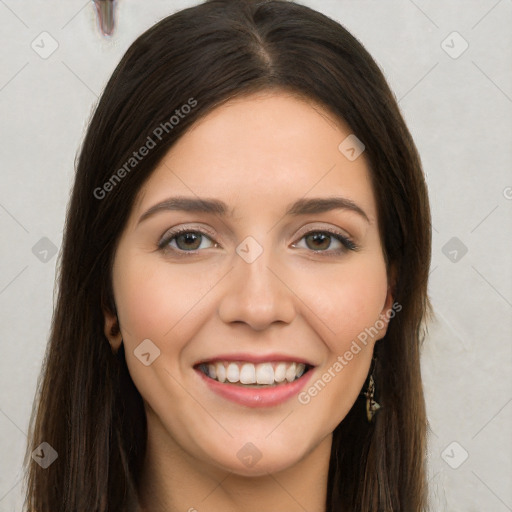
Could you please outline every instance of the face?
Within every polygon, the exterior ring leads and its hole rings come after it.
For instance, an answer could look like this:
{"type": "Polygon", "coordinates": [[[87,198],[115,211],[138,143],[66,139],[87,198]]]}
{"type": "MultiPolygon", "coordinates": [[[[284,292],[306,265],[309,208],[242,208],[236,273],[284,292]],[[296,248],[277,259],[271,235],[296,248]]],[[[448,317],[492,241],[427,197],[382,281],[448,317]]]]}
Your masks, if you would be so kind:
{"type": "MultiPolygon", "coordinates": [[[[145,403],[149,438],[205,467],[215,467],[243,475],[257,475],[282,470],[297,464],[328,438],[353,405],[367,377],[375,341],[383,337],[392,301],[379,233],[375,199],[364,154],[349,160],[337,146],[351,133],[350,128],[314,104],[283,93],[267,92],[229,101],[195,124],[174,146],[141,189],[117,248],[113,270],[113,285],[121,336],[108,336],[115,350],[124,342],[128,369],[145,403]],[[199,199],[220,202],[202,210],[192,203],[199,199]],[[250,462],[250,456],[260,458],[256,465],[250,462]],[[339,199],[338,203],[327,204],[326,199],[339,199]]],[[[106,314],[106,333],[116,319],[106,314]]]]}

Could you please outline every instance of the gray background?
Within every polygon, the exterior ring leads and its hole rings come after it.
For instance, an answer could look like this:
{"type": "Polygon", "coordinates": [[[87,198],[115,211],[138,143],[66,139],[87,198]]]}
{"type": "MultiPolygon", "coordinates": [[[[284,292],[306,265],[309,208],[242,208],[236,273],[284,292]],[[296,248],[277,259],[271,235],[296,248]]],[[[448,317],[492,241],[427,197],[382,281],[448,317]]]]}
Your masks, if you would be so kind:
{"type": "MultiPolygon", "coordinates": [[[[302,2],[340,21],[363,43],[382,68],[396,96],[421,155],[429,187],[433,216],[433,258],[429,291],[438,319],[430,328],[422,359],[428,414],[432,430],[429,440],[429,471],[433,511],[466,512],[483,511],[504,512],[512,510],[512,445],[511,440],[512,408],[511,353],[512,309],[511,220],[512,214],[512,0],[447,1],[441,0],[309,0],[302,2]]],[[[2,238],[0,261],[0,342],[0,511],[22,510],[21,465],[30,413],[51,319],[55,272],[69,191],[72,183],[74,159],[96,101],[116,64],[135,37],[163,17],[197,1],[118,1],[116,33],[109,39],[100,36],[92,2],[80,0],[0,0],[1,54],[0,78],[1,152],[0,226],[2,238]],[[50,50],[53,38],[59,46],[50,56],[40,54],[50,50]]]]}

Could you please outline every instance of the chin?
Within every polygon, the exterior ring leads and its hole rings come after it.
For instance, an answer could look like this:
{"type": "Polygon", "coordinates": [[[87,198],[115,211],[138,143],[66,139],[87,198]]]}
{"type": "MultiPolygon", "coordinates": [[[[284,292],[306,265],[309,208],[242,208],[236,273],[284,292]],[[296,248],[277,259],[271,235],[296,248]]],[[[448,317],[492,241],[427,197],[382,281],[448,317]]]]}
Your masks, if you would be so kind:
{"type": "Polygon", "coordinates": [[[241,445],[240,449],[234,451],[230,448],[229,453],[223,452],[221,457],[212,460],[213,464],[224,470],[237,475],[247,477],[258,477],[279,472],[287,469],[293,466],[299,462],[301,458],[296,449],[285,453],[281,446],[281,450],[275,450],[270,444],[260,450],[253,444],[248,442],[241,445]],[[228,459],[225,458],[228,454],[228,459]]]}
{"type": "Polygon", "coordinates": [[[225,468],[232,473],[242,477],[263,477],[283,471],[295,465],[298,461],[294,459],[286,460],[279,460],[263,462],[263,458],[252,467],[246,467],[242,464],[238,463],[225,468]]]}

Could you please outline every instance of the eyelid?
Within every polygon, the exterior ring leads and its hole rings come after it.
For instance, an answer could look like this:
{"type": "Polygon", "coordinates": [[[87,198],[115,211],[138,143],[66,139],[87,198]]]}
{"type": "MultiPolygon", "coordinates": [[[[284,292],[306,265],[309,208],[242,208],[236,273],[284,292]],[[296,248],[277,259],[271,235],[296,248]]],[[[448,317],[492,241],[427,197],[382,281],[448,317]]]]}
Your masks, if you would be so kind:
{"type": "Polygon", "coordinates": [[[309,227],[297,237],[296,241],[291,246],[296,246],[304,237],[313,233],[327,233],[341,244],[342,248],[340,249],[331,249],[323,251],[320,250],[316,251],[309,248],[309,252],[316,254],[320,254],[324,257],[334,257],[339,256],[348,252],[358,252],[361,248],[350,235],[344,234],[340,228],[326,227],[309,227]]]}
{"type": "MultiPolygon", "coordinates": [[[[181,224],[167,229],[160,238],[157,244],[159,248],[171,238],[182,232],[192,232],[196,231],[203,234],[207,233],[205,234],[213,239],[216,235],[217,236],[215,232],[207,227],[202,225],[189,225],[187,224],[181,225],[181,224]]],[[[211,241],[214,242],[214,240],[211,241]]]]}
{"type": "MultiPolygon", "coordinates": [[[[294,242],[290,245],[295,246],[303,238],[307,235],[318,232],[323,232],[332,234],[335,238],[340,237],[354,247],[349,248],[340,240],[337,241],[344,246],[344,249],[318,251],[310,250],[311,252],[328,255],[335,255],[350,250],[355,252],[360,249],[359,245],[355,242],[350,234],[341,228],[330,226],[320,226],[316,224],[305,226],[299,230],[294,242]]],[[[217,248],[222,246],[216,240],[216,234],[209,228],[203,225],[193,225],[184,224],[169,228],[164,233],[160,238],[157,244],[158,248],[162,250],[166,248],[170,241],[180,234],[190,232],[197,232],[208,238],[217,248]]],[[[198,254],[201,250],[184,251],[171,248],[170,250],[176,254],[181,255],[186,255],[187,253],[191,255],[198,254]]]]}
{"type": "Polygon", "coordinates": [[[313,231],[325,231],[342,236],[348,239],[352,240],[353,238],[350,233],[343,229],[336,226],[331,226],[319,225],[319,223],[313,223],[313,225],[309,224],[300,229],[298,233],[298,239],[309,233],[313,231]]]}

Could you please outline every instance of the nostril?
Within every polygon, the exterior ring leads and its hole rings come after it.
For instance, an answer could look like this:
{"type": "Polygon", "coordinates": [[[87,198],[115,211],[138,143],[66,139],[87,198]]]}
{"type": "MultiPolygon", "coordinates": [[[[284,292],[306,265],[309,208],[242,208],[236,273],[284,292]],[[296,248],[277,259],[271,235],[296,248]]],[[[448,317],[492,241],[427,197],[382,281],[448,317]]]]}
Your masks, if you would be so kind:
{"type": "Polygon", "coordinates": [[[114,14],[115,0],[93,0],[97,13],[99,24],[100,29],[103,35],[107,35],[108,36],[112,35],[114,28],[114,14]]]}

